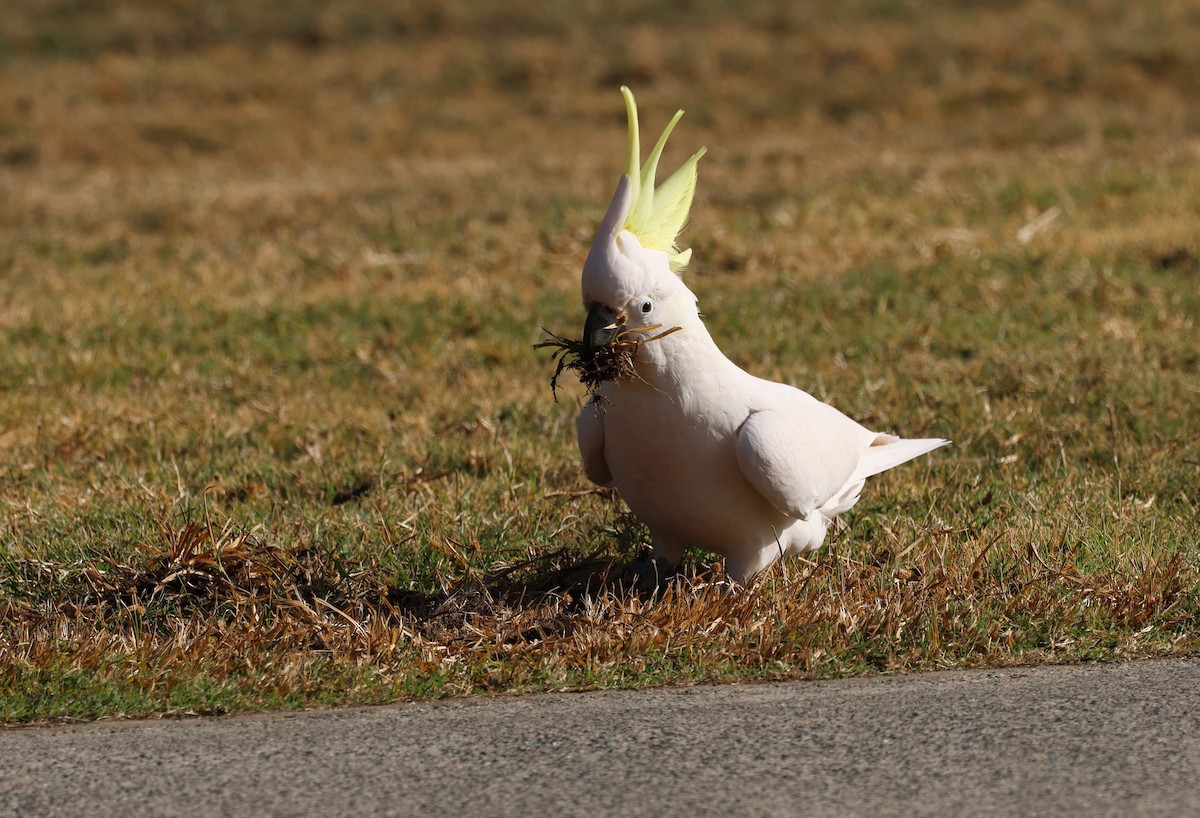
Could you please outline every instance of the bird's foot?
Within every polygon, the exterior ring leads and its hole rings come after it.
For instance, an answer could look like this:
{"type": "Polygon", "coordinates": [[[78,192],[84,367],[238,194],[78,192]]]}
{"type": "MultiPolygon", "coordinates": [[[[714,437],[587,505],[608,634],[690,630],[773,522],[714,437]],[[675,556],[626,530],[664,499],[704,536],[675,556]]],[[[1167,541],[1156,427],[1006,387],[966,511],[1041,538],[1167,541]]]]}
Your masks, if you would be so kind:
{"type": "Polygon", "coordinates": [[[662,589],[672,578],[678,574],[679,567],[664,558],[653,558],[633,562],[625,568],[621,578],[621,584],[624,588],[640,592],[654,592],[662,589]]]}

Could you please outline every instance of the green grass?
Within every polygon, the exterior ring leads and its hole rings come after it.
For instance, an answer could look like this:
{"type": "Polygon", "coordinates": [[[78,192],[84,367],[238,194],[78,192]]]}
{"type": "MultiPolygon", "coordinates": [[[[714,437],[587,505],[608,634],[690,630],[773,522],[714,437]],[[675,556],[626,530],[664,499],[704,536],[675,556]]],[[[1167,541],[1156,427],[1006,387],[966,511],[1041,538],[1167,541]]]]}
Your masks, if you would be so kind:
{"type": "Polygon", "coordinates": [[[0,278],[0,719],[9,721],[320,706],[478,693],[820,676],[1191,653],[1200,648],[1198,260],[1200,120],[1194,109],[1200,17],[1183,1],[1135,5],[1095,0],[1073,6],[844,3],[780,12],[776,4],[604,7],[479,3],[312,6],[266,3],[216,16],[133,1],[115,16],[78,3],[17,3],[0,42],[0,278]],[[754,373],[800,385],[872,427],[954,439],[954,447],[873,481],[825,552],[773,569],[745,594],[727,595],[712,555],[690,553],[685,577],[660,599],[618,594],[602,580],[645,548],[645,532],[616,497],[585,482],[574,450],[575,384],[552,400],[540,328],[579,334],[578,272],[615,180],[625,142],[618,83],[633,85],[649,132],[685,107],[666,165],[706,144],[696,205],[683,241],[696,252],[688,276],[718,344],[754,373]]]}

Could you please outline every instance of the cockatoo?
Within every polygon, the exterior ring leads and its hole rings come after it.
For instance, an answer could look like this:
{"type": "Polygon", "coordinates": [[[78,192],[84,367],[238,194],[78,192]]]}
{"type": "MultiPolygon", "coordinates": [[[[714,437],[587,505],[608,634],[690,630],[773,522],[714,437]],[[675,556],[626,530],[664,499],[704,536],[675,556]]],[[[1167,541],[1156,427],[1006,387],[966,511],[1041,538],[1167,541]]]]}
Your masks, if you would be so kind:
{"type": "Polygon", "coordinates": [[[604,382],[581,410],[576,428],[585,475],[596,484],[615,488],[634,514],[649,528],[656,570],[678,566],[688,545],[724,556],[727,577],[742,585],[781,556],[820,548],[832,521],[856,503],[866,479],[949,443],[942,439],[903,439],[868,429],[798,388],[754,377],[723,355],[701,320],[695,296],[679,275],[692,255],[675,244],[691,207],[702,148],[656,189],[656,169],[666,141],[683,112],[676,112],[639,172],[639,126],[635,100],[628,88],[622,87],[628,118],[627,164],[582,270],[582,298],[587,313],[583,342],[590,351],[611,343],[617,337],[646,339],[636,347],[633,376],[604,382]]]}

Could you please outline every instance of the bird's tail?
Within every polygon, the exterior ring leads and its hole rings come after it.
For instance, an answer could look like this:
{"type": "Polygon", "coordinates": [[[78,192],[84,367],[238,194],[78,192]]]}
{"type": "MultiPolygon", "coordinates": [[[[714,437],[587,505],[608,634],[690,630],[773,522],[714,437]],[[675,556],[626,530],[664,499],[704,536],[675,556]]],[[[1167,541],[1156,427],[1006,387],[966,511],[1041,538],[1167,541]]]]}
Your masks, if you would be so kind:
{"type": "Polygon", "coordinates": [[[951,442],[943,439],[904,439],[881,433],[864,452],[857,467],[843,488],[823,504],[819,510],[828,522],[853,507],[858,500],[866,479],[948,444],[951,442]]]}
{"type": "Polygon", "coordinates": [[[881,433],[868,448],[864,451],[856,469],[848,480],[848,485],[863,480],[909,461],[943,446],[951,444],[949,440],[941,439],[904,439],[881,433]]]}

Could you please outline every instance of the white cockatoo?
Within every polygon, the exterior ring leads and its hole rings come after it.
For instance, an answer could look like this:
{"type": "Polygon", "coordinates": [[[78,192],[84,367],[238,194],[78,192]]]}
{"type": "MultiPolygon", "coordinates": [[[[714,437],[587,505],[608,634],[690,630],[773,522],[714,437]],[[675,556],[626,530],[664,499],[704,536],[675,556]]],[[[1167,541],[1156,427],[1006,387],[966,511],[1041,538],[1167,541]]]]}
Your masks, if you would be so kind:
{"type": "Polygon", "coordinates": [[[581,291],[587,314],[583,342],[590,351],[613,342],[614,337],[643,338],[634,357],[635,376],[604,382],[582,409],[576,430],[586,477],[598,484],[616,488],[631,510],[650,530],[656,569],[678,566],[688,545],[724,556],[728,578],[743,584],[781,556],[820,548],[832,520],[855,504],[867,478],[949,443],[941,439],[904,439],[870,430],[800,389],[751,376],[724,356],[701,321],[696,298],[679,275],[692,253],[675,245],[693,200],[700,150],[656,189],[656,168],[666,141],[683,112],[675,113],[641,170],[636,102],[628,88],[622,88],[628,115],[627,166],[584,264],[581,291]]]}

